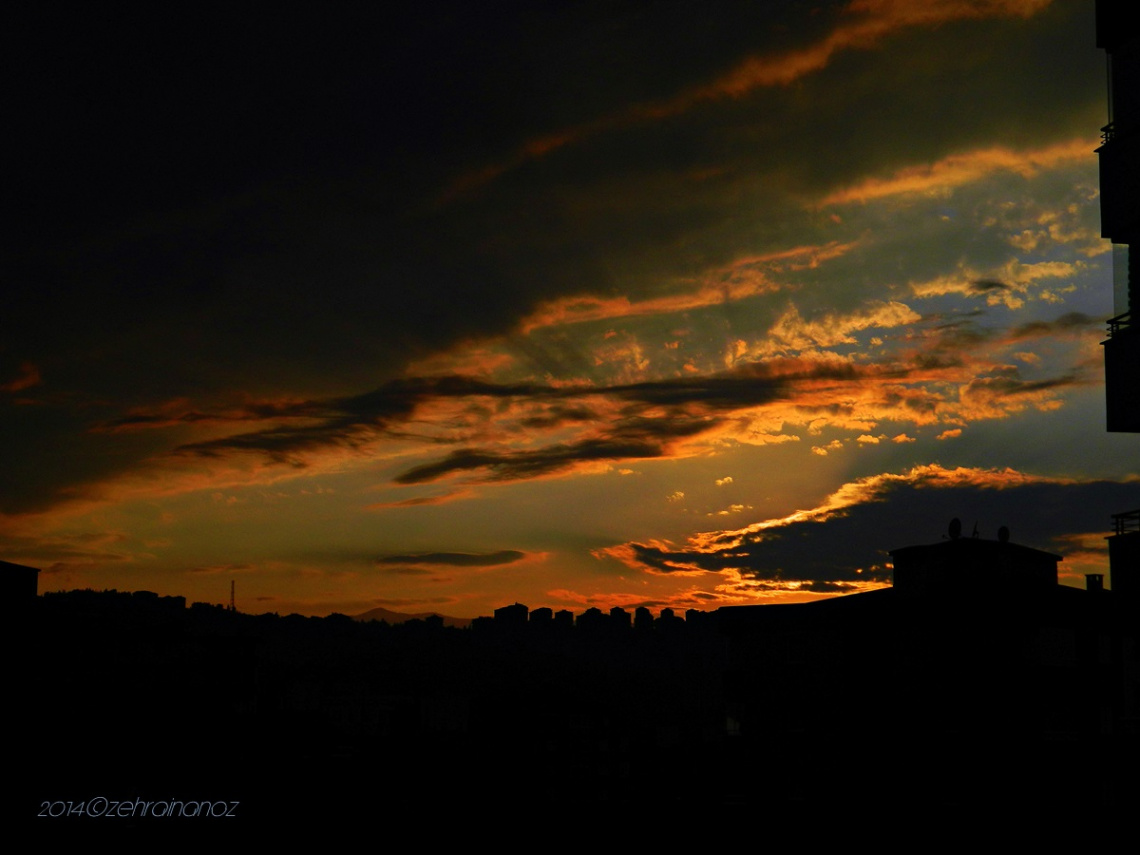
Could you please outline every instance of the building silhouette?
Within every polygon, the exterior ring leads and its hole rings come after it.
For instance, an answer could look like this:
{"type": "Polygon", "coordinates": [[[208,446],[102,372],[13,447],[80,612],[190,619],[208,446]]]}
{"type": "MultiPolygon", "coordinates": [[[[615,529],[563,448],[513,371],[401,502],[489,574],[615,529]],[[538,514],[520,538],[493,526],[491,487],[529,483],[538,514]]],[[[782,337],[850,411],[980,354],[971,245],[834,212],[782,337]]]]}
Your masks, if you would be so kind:
{"type": "Polygon", "coordinates": [[[753,792],[757,797],[813,799],[817,780],[826,777],[833,788],[908,785],[893,797],[913,811],[1022,809],[1045,816],[1057,793],[1078,780],[1096,797],[1119,806],[1137,782],[1123,769],[1136,759],[1140,688],[1135,627],[1119,597],[1093,582],[1086,591],[1058,584],[1056,555],[1001,539],[963,538],[953,525],[952,535],[940,541],[891,550],[895,575],[893,587],[803,604],[723,607],[716,616],[731,645],[725,692],[727,736],[738,745],[737,786],[746,787],[748,766],[763,763],[775,774],[771,792],[753,792]],[[787,745],[773,745],[772,734],[783,734],[787,745]]]}
{"type": "Polygon", "coordinates": [[[628,629],[632,627],[632,615],[622,607],[615,606],[610,609],[609,615],[610,621],[615,629],[628,629]]]}
{"type": "Polygon", "coordinates": [[[517,627],[525,626],[528,620],[529,610],[527,606],[516,602],[508,606],[504,606],[494,610],[494,620],[498,625],[517,627]]]}
{"type": "Polygon", "coordinates": [[[1019,595],[1048,593],[1058,585],[1058,563],[1062,560],[1061,556],[1009,542],[1008,528],[1002,528],[997,541],[961,536],[961,528],[956,518],[951,524],[948,538],[937,543],[891,550],[894,590],[905,594],[937,595],[940,591],[950,595],[963,589],[963,573],[973,567],[984,575],[984,591],[970,591],[970,595],[999,593],[1019,595]]]}
{"type": "Polygon", "coordinates": [[[0,602],[4,603],[6,609],[18,608],[33,603],[38,594],[38,579],[39,569],[5,561],[0,561],[0,602]]]}
{"type": "Polygon", "coordinates": [[[1108,537],[1111,586],[1126,607],[1130,609],[1134,615],[1140,615],[1140,510],[1129,511],[1112,515],[1114,533],[1108,537]]]}
{"type": "Polygon", "coordinates": [[[1107,53],[1109,89],[1109,122],[1102,130],[1102,144],[1098,150],[1100,170],[1102,236],[1112,241],[1114,260],[1114,315],[1108,322],[1108,337],[1104,342],[1107,412],[1107,429],[1112,432],[1140,432],[1140,329],[1133,311],[1140,309],[1140,183],[1140,41],[1130,5],[1116,0],[1097,0],[1097,45],[1107,53]]]}
{"type": "MultiPolygon", "coordinates": [[[[1140,105],[1140,30],[1135,26],[1130,5],[1118,0],[1098,0],[1096,6],[1097,44],[1107,55],[1109,123],[1102,129],[1102,144],[1098,150],[1100,171],[1102,236],[1113,242],[1114,316],[1108,320],[1108,338],[1104,341],[1107,431],[1140,433],[1140,327],[1134,312],[1140,310],[1140,105]]],[[[1109,536],[1110,586],[1129,603],[1133,616],[1140,616],[1140,509],[1113,514],[1113,534],[1109,536]]]]}

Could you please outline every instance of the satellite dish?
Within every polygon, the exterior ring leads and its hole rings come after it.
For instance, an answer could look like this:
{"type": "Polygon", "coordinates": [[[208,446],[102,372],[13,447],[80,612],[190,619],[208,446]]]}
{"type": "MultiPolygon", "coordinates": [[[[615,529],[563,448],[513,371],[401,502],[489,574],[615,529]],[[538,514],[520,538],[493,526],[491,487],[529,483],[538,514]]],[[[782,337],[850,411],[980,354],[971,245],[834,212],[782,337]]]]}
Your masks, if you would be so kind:
{"type": "Polygon", "coordinates": [[[956,540],[961,536],[962,525],[960,520],[956,517],[950,521],[949,528],[949,535],[951,539],[956,540]]]}

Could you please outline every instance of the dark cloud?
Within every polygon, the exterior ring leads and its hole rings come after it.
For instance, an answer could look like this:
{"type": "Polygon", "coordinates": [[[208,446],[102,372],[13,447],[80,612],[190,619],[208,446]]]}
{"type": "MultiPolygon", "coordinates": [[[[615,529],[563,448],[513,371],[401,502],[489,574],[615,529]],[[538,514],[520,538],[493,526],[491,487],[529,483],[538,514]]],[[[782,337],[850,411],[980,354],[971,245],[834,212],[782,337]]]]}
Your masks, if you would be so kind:
{"type": "MultiPolygon", "coordinates": [[[[799,580],[794,582],[794,591],[824,594],[845,594],[859,591],[862,586],[851,582],[838,582],[814,580],[799,580]]],[[[748,591],[771,591],[786,592],[793,583],[774,581],[762,581],[750,580],[747,584],[748,591]]],[[[867,579],[866,581],[883,581],[880,579],[867,579]]]]}
{"type": "MultiPolygon", "coordinates": [[[[1052,320],[1030,321],[1005,329],[977,325],[972,317],[958,317],[944,321],[933,315],[923,320],[937,321],[931,326],[932,338],[913,336],[914,341],[922,343],[924,349],[913,358],[916,369],[933,369],[955,367],[965,363],[959,353],[990,342],[1009,344],[1023,340],[1057,335],[1068,336],[1079,335],[1089,328],[1099,326],[1101,321],[1081,312],[1066,312],[1052,320]]],[[[1043,382],[1057,387],[1074,381],[1074,377],[1066,376],[1043,382]]],[[[1015,368],[1009,367],[1007,371],[1016,372],[1015,368]]],[[[980,311],[973,316],[986,314],[980,311]]]]}
{"type": "Polygon", "coordinates": [[[487,481],[504,481],[538,477],[563,471],[583,462],[656,458],[666,455],[670,445],[663,439],[693,435],[709,429],[714,423],[705,421],[680,424],[663,420],[647,423],[642,437],[618,436],[602,439],[588,439],[573,443],[551,445],[537,450],[499,453],[466,449],[453,452],[442,460],[409,469],[394,480],[401,484],[416,484],[434,480],[454,473],[475,470],[488,470],[487,481]]]}
{"type": "MultiPolygon", "coordinates": [[[[914,367],[921,371],[932,371],[958,367],[965,363],[961,357],[948,355],[944,353],[930,352],[921,352],[916,354],[913,360],[914,367]]],[[[972,344],[979,340],[971,336],[954,336],[959,342],[959,347],[968,342],[972,344]]],[[[952,348],[955,346],[945,341],[939,343],[939,347],[948,347],[952,348]]]]}
{"type": "Polygon", "coordinates": [[[163,449],[166,442],[162,437],[135,437],[102,435],[92,432],[108,409],[106,404],[76,410],[68,397],[59,401],[11,404],[0,400],[0,420],[4,425],[3,441],[0,446],[0,513],[11,514],[42,511],[60,503],[92,495],[98,484],[118,473],[129,470],[163,449]]]}
{"type": "Polygon", "coordinates": [[[1033,381],[1022,380],[1018,375],[1018,369],[1012,367],[1004,371],[991,372],[991,376],[975,378],[967,384],[961,393],[963,398],[1007,398],[1031,395],[1038,393],[1071,386],[1079,382],[1073,374],[1033,381]]]}
{"type": "Polygon", "coordinates": [[[587,422],[595,419],[599,416],[596,411],[584,406],[557,406],[549,409],[545,414],[534,416],[521,420],[520,425],[529,428],[537,428],[558,427],[565,424],[570,424],[578,422],[587,422]]]}
{"type": "Polygon", "coordinates": [[[1025,323],[1014,327],[1008,334],[1010,339],[1015,340],[1046,336],[1064,332],[1079,331],[1088,327],[1098,326],[1104,322],[1080,312],[1068,312],[1051,321],[1038,321],[1025,323]]]}
{"type": "Polygon", "coordinates": [[[491,553],[453,553],[447,552],[425,553],[385,556],[375,560],[379,565],[419,565],[423,564],[457,566],[498,566],[516,562],[526,557],[526,553],[514,550],[502,550],[491,553]]]}
{"type": "MultiPolygon", "coordinates": [[[[371,392],[356,396],[251,407],[238,414],[221,413],[216,419],[223,421],[299,420],[312,423],[279,426],[180,446],[178,452],[208,456],[237,451],[259,452],[276,462],[291,461],[296,454],[329,446],[356,447],[393,423],[407,420],[421,403],[434,398],[471,397],[485,396],[507,398],[520,396],[539,397],[564,394],[556,390],[536,385],[494,385],[457,375],[437,378],[416,378],[393,381],[371,392]]],[[[168,416],[136,415],[111,423],[109,427],[126,427],[138,424],[140,420],[152,420],[165,424],[172,420],[168,416]]],[[[174,421],[200,421],[212,418],[200,412],[175,417],[174,421]]]]}
{"type": "Polygon", "coordinates": [[[833,519],[828,525],[817,521],[808,528],[790,528],[785,532],[767,535],[763,538],[746,538],[746,543],[733,549],[719,552],[703,552],[687,549],[665,550],[660,547],[641,544],[631,544],[636,560],[656,572],[665,573],[703,571],[716,573],[731,570],[737,571],[750,580],[761,580],[773,583],[771,587],[776,588],[792,583],[831,586],[860,581],[864,582],[889,581],[889,572],[881,567],[884,557],[872,553],[858,557],[822,543],[812,544],[812,539],[828,540],[836,523],[833,519]],[[853,563],[873,556],[874,560],[864,563],[853,563]],[[873,569],[877,562],[879,569],[873,569]]]}
{"type": "Polygon", "coordinates": [[[934,324],[936,329],[944,329],[957,327],[972,323],[974,318],[985,316],[987,313],[985,309],[976,308],[969,310],[955,312],[951,315],[945,315],[941,313],[930,313],[922,316],[922,322],[934,324]]]}
{"type": "Polygon", "coordinates": [[[852,365],[812,365],[788,374],[775,374],[770,366],[759,364],[746,364],[726,373],[610,387],[608,393],[624,399],[654,405],[671,405],[700,404],[713,409],[728,409],[765,404],[792,396],[797,383],[809,380],[855,381],[861,370],[852,365]]]}
{"type": "MultiPolygon", "coordinates": [[[[439,399],[481,399],[518,400],[546,405],[544,414],[521,420],[524,428],[581,424],[595,417],[594,409],[573,399],[608,398],[625,406],[626,414],[604,427],[602,436],[525,451],[503,452],[467,448],[455,451],[442,460],[412,468],[396,479],[404,484],[427,482],[457,471],[487,469],[492,480],[510,480],[558,472],[582,461],[656,458],[668,454],[672,442],[710,430],[718,424],[717,415],[739,408],[794,398],[798,383],[822,380],[849,382],[859,378],[859,369],[847,366],[791,365],[781,374],[773,366],[747,365],[720,374],[613,386],[552,386],[533,383],[495,384],[460,375],[393,380],[363,395],[249,403],[212,410],[164,405],[155,409],[138,408],[128,414],[91,424],[79,446],[102,451],[86,451],[68,473],[72,479],[89,467],[94,480],[125,462],[106,451],[112,447],[121,448],[135,464],[163,447],[160,431],[147,429],[205,424],[273,422],[269,427],[176,446],[175,454],[218,458],[233,453],[255,453],[276,464],[304,467],[306,454],[333,447],[358,448],[381,435],[399,436],[420,405],[439,399]],[[649,418],[638,414],[648,407],[668,407],[666,415],[649,418]],[[690,406],[710,413],[706,417],[689,414],[690,406]],[[140,432],[153,435],[145,441],[127,435],[140,432]]],[[[11,511],[52,504],[60,486],[34,470],[36,458],[13,459],[13,466],[28,468],[21,503],[11,511]]],[[[62,412],[33,408],[12,408],[31,425],[53,414],[64,420],[57,428],[65,432],[72,428],[62,412]]],[[[29,441],[50,441],[50,435],[29,428],[29,441]]]]}
{"type": "Polygon", "coordinates": [[[961,364],[960,351],[972,349],[993,339],[995,330],[977,325],[974,318],[985,313],[979,312],[970,316],[958,317],[943,322],[937,315],[922,319],[933,322],[928,332],[912,331],[909,339],[923,348],[914,356],[916,365],[921,368],[933,368],[950,367],[961,364]]]}
{"type": "Polygon", "coordinates": [[[798,586],[797,590],[804,591],[809,591],[813,593],[825,593],[838,594],[849,593],[858,589],[857,585],[851,583],[839,582],[833,582],[813,580],[813,581],[802,583],[798,586]]]}
{"type": "Polygon", "coordinates": [[[973,281],[970,286],[970,291],[977,293],[985,293],[993,291],[1006,291],[1011,290],[1011,286],[1005,283],[995,280],[988,280],[985,279],[973,281]]]}
{"type": "MultiPolygon", "coordinates": [[[[565,469],[580,461],[654,458],[668,453],[670,441],[690,437],[716,427],[717,418],[690,415],[688,406],[715,413],[795,398],[797,385],[808,381],[829,380],[842,383],[858,380],[863,370],[847,365],[806,365],[781,375],[770,366],[751,364],[720,374],[604,387],[582,386],[555,387],[538,384],[494,384],[465,377],[414,378],[392,382],[366,395],[282,405],[269,405],[222,418],[302,420],[302,425],[283,425],[180,446],[178,453],[215,456],[233,452],[258,452],[274,462],[303,465],[297,455],[329,446],[358,447],[381,431],[396,432],[396,424],[410,418],[418,405],[433,399],[485,397],[537,401],[590,397],[609,398],[627,404],[632,411],[605,429],[605,435],[528,451],[502,452],[467,448],[454,451],[444,459],[410,469],[396,479],[401,484],[421,483],[461,470],[489,469],[492,481],[533,477],[565,469]],[[649,418],[637,415],[644,407],[671,407],[667,416],[649,418]]],[[[550,406],[542,416],[522,420],[522,427],[579,424],[596,416],[590,407],[569,403],[550,406]]],[[[170,416],[134,415],[110,425],[124,428],[150,419],[168,424],[170,416]]],[[[208,417],[196,412],[179,418],[198,421],[208,417]]]]}
{"type": "MultiPolygon", "coordinates": [[[[750,534],[725,536],[735,545],[715,551],[692,548],[669,550],[641,543],[629,544],[637,561],[656,573],[701,570],[717,573],[733,568],[748,579],[781,584],[792,582],[822,585],[821,591],[851,583],[889,580],[888,550],[940,540],[951,518],[960,517],[968,533],[977,525],[980,537],[996,539],[999,526],[1009,526],[1014,542],[1064,554],[1069,534],[1109,533],[1110,515],[1137,504],[1138,488],[1135,483],[1096,481],[1076,484],[1007,482],[1003,488],[973,486],[941,486],[935,483],[886,481],[868,496],[868,501],[844,509],[827,520],[808,519],[750,534]]],[[[963,567],[962,585],[972,587],[985,583],[963,567]]]]}

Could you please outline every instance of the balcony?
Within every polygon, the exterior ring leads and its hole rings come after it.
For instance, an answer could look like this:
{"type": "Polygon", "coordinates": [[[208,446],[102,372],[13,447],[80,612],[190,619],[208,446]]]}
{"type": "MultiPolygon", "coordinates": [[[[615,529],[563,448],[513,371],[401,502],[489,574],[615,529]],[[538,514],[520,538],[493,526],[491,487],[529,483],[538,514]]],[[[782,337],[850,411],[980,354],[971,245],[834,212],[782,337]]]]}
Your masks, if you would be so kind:
{"type": "Polygon", "coordinates": [[[1114,534],[1122,534],[1140,531],[1140,509],[1124,512],[1112,515],[1114,530],[1114,534]]]}
{"type": "Polygon", "coordinates": [[[1132,325],[1131,312],[1128,311],[1109,319],[1106,323],[1108,328],[1107,332],[1109,339],[1122,333],[1130,330],[1132,325]]]}
{"type": "Polygon", "coordinates": [[[1140,243],[1140,219],[1135,201],[1140,195],[1140,132],[1124,133],[1118,122],[1113,122],[1102,129],[1103,144],[1098,150],[1101,194],[1102,235],[1116,243],[1140,243]]]}
{"type": "MultiPolygon", "coordinates": [[[[1117,596],[1131,609],[1140,610],[1140,509],[1111,515],[1115,533],[1107,537],[1109,556],[1111,587],[1117,596]]],[[[1133,612],[1140,619],[1140,611],[1133,612]]]]}

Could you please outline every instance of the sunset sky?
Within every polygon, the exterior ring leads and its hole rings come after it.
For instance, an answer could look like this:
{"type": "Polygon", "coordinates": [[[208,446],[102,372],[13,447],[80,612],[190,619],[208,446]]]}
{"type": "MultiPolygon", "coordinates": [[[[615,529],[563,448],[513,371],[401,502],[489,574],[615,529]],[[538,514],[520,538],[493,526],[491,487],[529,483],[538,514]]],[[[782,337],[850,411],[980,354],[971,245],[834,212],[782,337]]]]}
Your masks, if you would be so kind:
{"type": "Polygon", "coordinates": [[[1140,437],[1104,432],[1103,321],[1114,313],[1111,245],[1100,237],[1096,146],[1107,115],[1104,53],[1095,47],[1092,0],[854,0],[850,2],[662,2],[451,2],[216,8],[195,4],[35,6],[8,31],[8,209],[0,363],[0,559],[41,568],[40,591],[117,587],[224,603],[233,579],[240,611],[321,614],[384,608],[472,617],[517,600],[534,608],[695,607],[802,600],[868,589],[889,581],[888,550],[940,540],[951,516],[988,539],[1006,524],[1014,541],[1061,554],[1065,583],[1105,570],[1109,514],[1140,507],[1140,437]]]}

